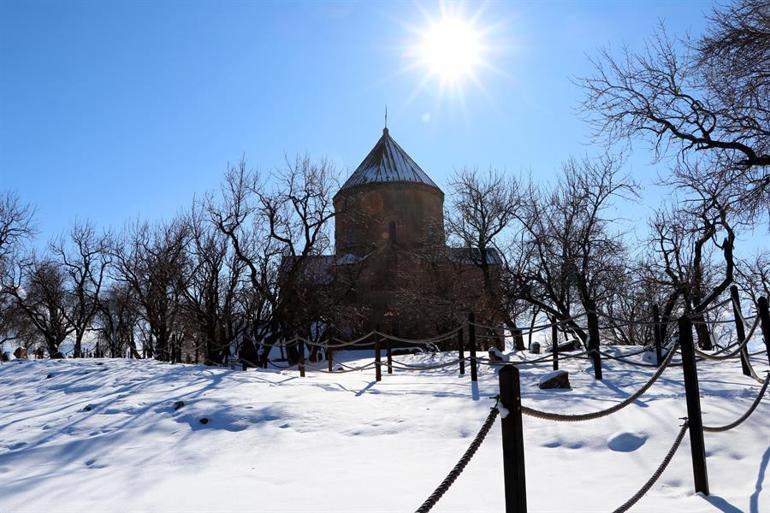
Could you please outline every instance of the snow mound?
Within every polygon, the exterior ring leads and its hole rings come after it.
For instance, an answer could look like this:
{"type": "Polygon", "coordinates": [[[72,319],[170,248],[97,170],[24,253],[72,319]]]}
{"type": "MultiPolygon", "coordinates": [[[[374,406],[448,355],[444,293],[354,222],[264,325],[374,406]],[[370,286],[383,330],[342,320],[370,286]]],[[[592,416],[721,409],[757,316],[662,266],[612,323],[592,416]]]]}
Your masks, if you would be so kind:
{"type": "MultiPolygon", "coordinates": [[[[657,356],[655,351],[653,350],[650,350],[646,351],[641,354],[641,358],[644,363],[653,364],[657,365],[657,356]]],[[[665,359],[665,354],[664,352],[663,356],[665,359]]]]}
{"type": "Polygon", "coordinates": [[[607,442],[607,446],[612,450],[618,452],[632,452],[637,450],[646,443],[648,436],[643,433],[623,432],[619,432],[610,437],[607,442]]]}

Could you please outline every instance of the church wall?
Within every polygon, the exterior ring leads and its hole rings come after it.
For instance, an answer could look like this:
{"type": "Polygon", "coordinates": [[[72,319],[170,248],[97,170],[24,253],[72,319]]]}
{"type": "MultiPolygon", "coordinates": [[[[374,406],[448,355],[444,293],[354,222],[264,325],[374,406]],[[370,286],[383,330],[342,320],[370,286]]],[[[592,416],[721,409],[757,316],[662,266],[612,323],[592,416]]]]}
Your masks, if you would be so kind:
{"type": "Polygon", "coordinates": [[[349,190],[341,190],[335,198],[334,203],[337,214],[335,221],[335,238],[337,255],[350,254],[363,255],[393,239],[403,248],[416,248],[428,244],[443,244],[445,239],[443,217],[443,193],[432,187],[415,183],[381,183],[358,186],[349,190]]]}

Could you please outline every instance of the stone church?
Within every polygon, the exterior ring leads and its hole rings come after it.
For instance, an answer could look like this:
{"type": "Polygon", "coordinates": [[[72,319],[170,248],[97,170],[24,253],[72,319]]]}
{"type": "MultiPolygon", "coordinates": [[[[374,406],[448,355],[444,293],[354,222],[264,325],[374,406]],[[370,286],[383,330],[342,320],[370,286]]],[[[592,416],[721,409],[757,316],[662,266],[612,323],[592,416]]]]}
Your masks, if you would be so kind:
{"type": "MultiPolygon", "coordinates": [[[[478,253],[466,248],[447,247],[444,223],[444,194],[428,175],[396,142],[385,127],[380,138],[370,152],[334,196],[335,220],[335,255],[314,256],[308,263],[307,284],[317,299],[317,310],[324,322],[333,326],[336,336],[350,340],[375,328],[406,338],[425,338],[446,332],[460,325],[472,310],[478,322],[497,326],[502,322],[489,300],[478,260],[478,253]]],[[[500,258],[490,251],[487,258],[496,285],[500,258]]]]}

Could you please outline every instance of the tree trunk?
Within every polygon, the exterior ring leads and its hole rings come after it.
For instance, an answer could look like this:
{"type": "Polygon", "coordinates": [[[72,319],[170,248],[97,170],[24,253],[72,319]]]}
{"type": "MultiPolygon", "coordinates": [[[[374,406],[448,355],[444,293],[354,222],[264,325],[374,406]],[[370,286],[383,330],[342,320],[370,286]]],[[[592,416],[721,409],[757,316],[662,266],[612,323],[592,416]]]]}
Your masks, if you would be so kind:
{"type": "Polygon", "coordinates": [[[705,317],[701,314],[693,318],[693,322],[697,336],[698,346],[703,350],[710,350],[714,348],[711,340],[709,328],[705,321],[705,317]]]}

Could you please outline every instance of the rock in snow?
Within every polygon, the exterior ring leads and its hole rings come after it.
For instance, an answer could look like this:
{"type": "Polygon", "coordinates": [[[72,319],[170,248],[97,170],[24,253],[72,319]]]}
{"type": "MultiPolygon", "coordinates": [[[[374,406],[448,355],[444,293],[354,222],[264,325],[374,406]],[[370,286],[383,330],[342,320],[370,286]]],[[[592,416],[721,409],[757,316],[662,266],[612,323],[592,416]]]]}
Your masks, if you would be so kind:
{"type": "Polygon", "coordinates": [[[490,347],[488,353],[489,351],[489,356],[491,361],[496,362],[507,362],[510,360],[508,356],[502,353],[499,349],[495,347],[490,347]]]}
{"type": "Polygon", "coordinates": [[[540,389],[551,389],[555,388],[564,389],[571,389],[568,372],[564,370],[557,370],[544,375],[539,380],[538,385],[540,389]]]}

